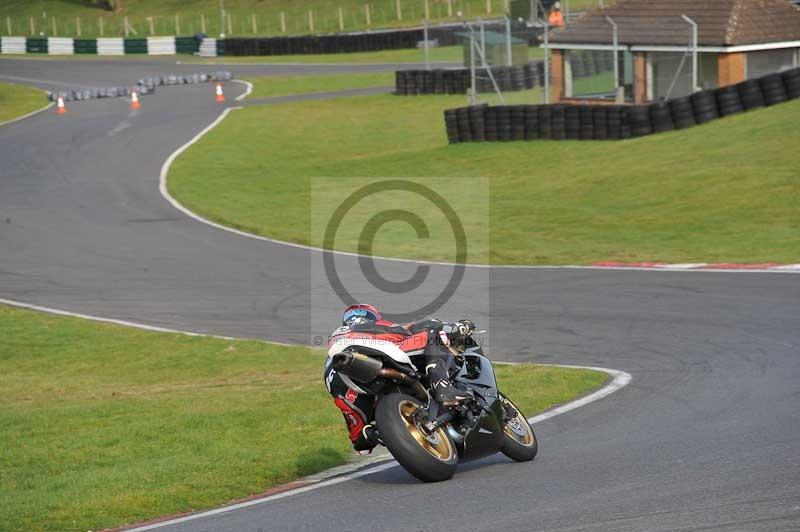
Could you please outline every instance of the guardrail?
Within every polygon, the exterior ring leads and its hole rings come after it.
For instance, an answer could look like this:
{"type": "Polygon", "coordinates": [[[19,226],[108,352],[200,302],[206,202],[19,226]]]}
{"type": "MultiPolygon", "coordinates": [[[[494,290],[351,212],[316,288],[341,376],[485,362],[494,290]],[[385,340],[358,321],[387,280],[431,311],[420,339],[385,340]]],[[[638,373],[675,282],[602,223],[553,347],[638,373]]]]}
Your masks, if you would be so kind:
{"type": "Polygon", "coordinates": [[[144,54],[151,55],[174,55],[178,53],[194,54],[200,49],[200,42],[194,37],[159,37],[137,38],[112,38],[78,39],[58,37],[0,37],[0,54],[22,54],[31,53],[57,55],[87,54],[108,55],[144,54]]]}

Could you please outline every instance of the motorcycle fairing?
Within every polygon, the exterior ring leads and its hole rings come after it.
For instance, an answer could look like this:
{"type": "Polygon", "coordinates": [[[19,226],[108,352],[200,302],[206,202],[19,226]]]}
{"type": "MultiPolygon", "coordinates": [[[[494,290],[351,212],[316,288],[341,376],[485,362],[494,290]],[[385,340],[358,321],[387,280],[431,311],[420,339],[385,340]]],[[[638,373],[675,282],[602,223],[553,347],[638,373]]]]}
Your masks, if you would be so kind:
{"type": "Polygon", "coordinates": [[[503,419],[502,403],[499,398],[495,376],[491,362],[475,350],[469,350],[464,353],[465,361],[454,380],[461,387],[465,387],[472,390],[483,408],[478,421],[465,435],[463,441],[457,445],[461,460],[474,460],[495,453],[502,444],[503,436],[502,418],[503,419]]]}

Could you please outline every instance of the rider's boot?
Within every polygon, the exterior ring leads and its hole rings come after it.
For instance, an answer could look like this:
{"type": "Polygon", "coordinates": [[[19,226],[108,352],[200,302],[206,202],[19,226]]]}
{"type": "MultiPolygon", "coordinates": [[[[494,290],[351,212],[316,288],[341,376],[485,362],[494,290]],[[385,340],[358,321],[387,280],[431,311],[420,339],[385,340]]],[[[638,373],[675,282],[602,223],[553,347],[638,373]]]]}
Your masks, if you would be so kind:
{"type": "Polygon", "coordinates": [[[436,362],[438,363],[428,365],[426,368],[435,399],[444,406],[452,406],[470,397],[469,395],[453,386],[449,378],[448,372],[443,361],[436,362]]]}

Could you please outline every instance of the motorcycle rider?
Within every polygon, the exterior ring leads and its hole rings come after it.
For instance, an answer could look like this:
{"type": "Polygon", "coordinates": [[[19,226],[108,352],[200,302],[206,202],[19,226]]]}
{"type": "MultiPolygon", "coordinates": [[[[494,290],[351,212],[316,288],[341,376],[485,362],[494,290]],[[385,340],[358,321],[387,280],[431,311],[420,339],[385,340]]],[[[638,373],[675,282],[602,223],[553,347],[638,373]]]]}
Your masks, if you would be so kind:
{"type": "MultiPolygon", "coordinates": [[[[451,406],[469,397],[451,384],[450,371],[456,367],[453,352],[448,348],[452,340],[463,338],[475,330],[475,325],[468,320],[450,323],[434,319],[427,319],[403,326],[383,319],[379,309],[367,304],[356,304],[348,307],[343,313],[342,326],[332,332],[328,345],[346,338],[369,338],[393,342],[410,357],[424,357],[424,370],[428,377],[434,397],[442,405],[451,406]]],[[[341,410],[347,424],[350,439],[357,452],[370,451],[380,442],[374,424],[375,397],[355,390],[346,384],[333,368],[330,357],[326,362],[324,376],[326,387],[333,397],[335,405],[341,410]]]]}

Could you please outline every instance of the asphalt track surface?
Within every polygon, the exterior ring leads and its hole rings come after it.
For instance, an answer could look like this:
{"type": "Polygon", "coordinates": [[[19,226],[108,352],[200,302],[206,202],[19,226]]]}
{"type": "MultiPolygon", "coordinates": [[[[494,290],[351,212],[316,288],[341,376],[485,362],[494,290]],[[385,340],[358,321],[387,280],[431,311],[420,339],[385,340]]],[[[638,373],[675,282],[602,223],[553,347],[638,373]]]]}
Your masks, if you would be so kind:
{"type": "MultiPolygon", "coordinates": [[[[800,529],[800,277],[794,274],[576,270],[554,269],[484,269],[491,285],[491,353],[501,359],[611,367],[632,373],[633,383],[609,397],[536,426],[543,447],[534,463],[517,465],[499,455],[463,466],[449,483],[421,485],[398,467],[328,487],[225,514],[166,527],[174,531],[431,530],[674,531],[678,530],[787,531],[800,529]]],[[[308,250],[236,236],[193,220],[175,209],[158,193],[159,171],[167,157],[220,115],[206,85],[165,88],[143,99],[144,108],[133,115],[121,99],[71,103],[66,118],[49,111],[0,129],[0,298],[170,328],[288,342],[309,342],[309,293],[313,291],[308,250]]],[[[67,62],[0,60],[0,76],[44,80],[30,83],[49,87],[60,83],[117,84],[177,69],[167,61],[67,62]]],[[[471,298],[456,296],[449,311],[468,315],[471,298]]],[[[407,263],[381,262],[387,270],[408,268],[407,263]]],[[[316,67],[290,67],[295,72],[318,71],[316,67]]],[[[217,70],[192,64],[185,71],[217,70]]],[[[228,88],[229,100],[242,87],[228,88]]]]}

